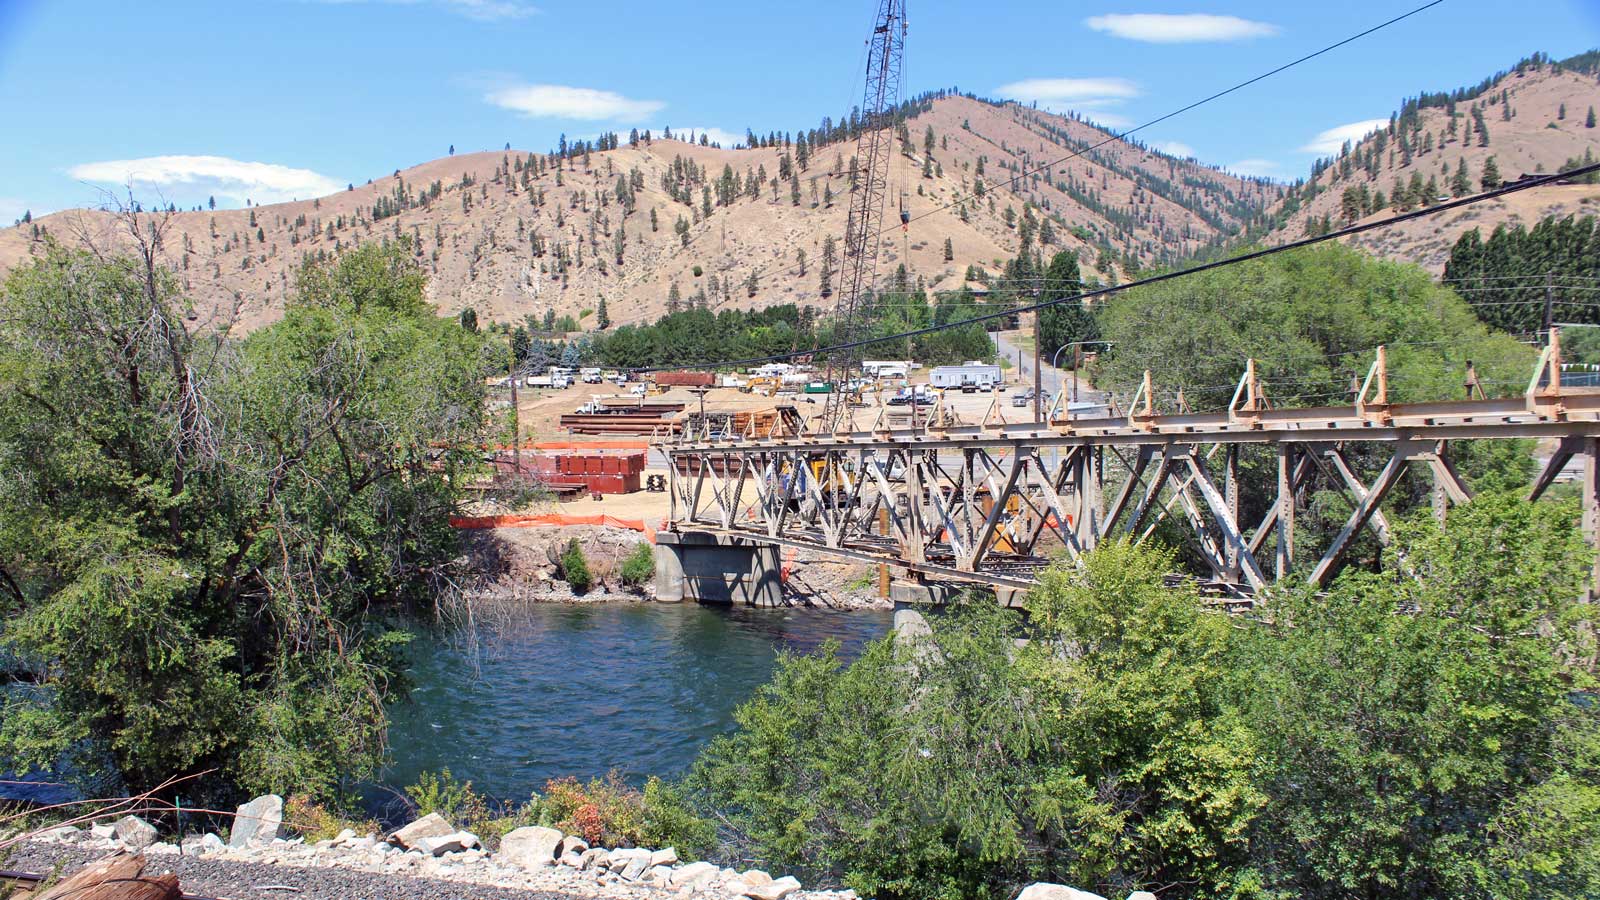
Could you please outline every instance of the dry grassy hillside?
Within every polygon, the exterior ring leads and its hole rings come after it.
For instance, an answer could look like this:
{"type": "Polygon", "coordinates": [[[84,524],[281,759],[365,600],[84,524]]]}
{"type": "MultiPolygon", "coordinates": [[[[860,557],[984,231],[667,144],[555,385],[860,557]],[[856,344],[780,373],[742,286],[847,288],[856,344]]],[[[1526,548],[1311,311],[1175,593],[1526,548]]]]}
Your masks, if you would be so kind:
{"type": "MultiPolygon", "coordinates": [[[[302,258],[400,234],[411,234],[430,277],[431,297],[445,313],[473,307],[484,320],[515,321],[552,311],[579,316],[605,299],[613,323],[648,320],[662,314],[673,282],[687,301],[703,290],[712,306],[753,307],[789,302],[830,306],[818,292],[824,239],[844,233],[853,141],[813,148],[795,203],[792,181],[775,182],[785,148],[723,149],[659,139],[562,162],[541,156],[537,176],[522,182],[528,151],[464,154],[431,161],[321,199],[243,209],[172,213],[165,249],[203,320],[235,318],[246,329],[276,318],[302,258]],[[688,186],[689,204],[672,199],[663,180],[680,158],[706,179],[688,186]],[[743,187],[732,203],[718,204],[716,183],[729,166],[743,187]],[[619,175],[632,195],[632,213],[617,197],[619,175]],[[702,186],[711,191],[713,210],[704,216],[702,186]],[[674,231],[680,216],[689,224],[685,237],[674,231]],[[803,249],[807,258],[803,275],[796,255],[803,249]],[[620,265],[615,242],[624,233],[620,265]]],[[[1080,251],[1086,269],[1119,270],[1127,259],[1147,263],[1177,258],[1246,224],[1276,201],[1285,190],[1119,142],[1008,185],[1016,175],[1105,139],[1108,133],[1085,123],[1020,107],[953,96],[937,99],[908,123],[909,145],[896,141],[886,224],[896,225],[902,193],[913,223],[884,234],[879,273],[886,278],[900,263],[935,287],[959,286],[969,264],[993,270],[1018,251],[1017,228],[1006,221],[1031,203],[1052,222],[1052,247],[1080,251]],[[936,137],[931,163],[924,158],[927,129],[936,137]]],[[[34,220],[45,234],[114,248],[122,239],[113,217],[104,211],[70,210],[34,220]]],[[[31,226],[0,230],[0,269],[16,265],[40,248],[31,226]]]]}
{"type": "MultiPolygon", "coordinates": [[[[1434,198],[1452,196],[1457,170],[1465,160],[1471,192],[1481,191],[1486,163],[1492,156],[1501,178],[1510,182],[1525,174],[1556,173],[1571,159],[1582,159],[1587,151],[1600,160],[1600,127],[1587,127],[1588,109],[1600,106],[1600,82],[1595,75],[1544,67],[1506,74],[1478,98],[1456,103],[1454,129],[1447,107],[1420,108],[1412,128],[1401,125],[1367,137],[1314,176],[1289,202],[1301,204],[1274,237],[1284,241],[1330,227],[1391,216],[1398,210],[1393,203],[1396,185],[1408,188],[1414,175],[1435,184],[1434,198]],[[1346,191],[1364,189],[1371,195],[1382,191],[1388,205],[1351,217],[1345,203],[1346,191]],[[1487,147],[1474,125],[1473,107],[1478,107],[1489,135],[1487,147]],[[1398,141],[1404,133],[1416,148],[1408,163],[1398,141]]],[[[1379,255],[1416,262],[1436,272],[1443,269],[1451,246],[1465,230],[1477,227],[1486,235],[1499,225],[1520,223],[1529,227],[1547,215],[1600,214],[1600,184],[1548,186],[1356,237],[1353,243],[1379,255]]]]}

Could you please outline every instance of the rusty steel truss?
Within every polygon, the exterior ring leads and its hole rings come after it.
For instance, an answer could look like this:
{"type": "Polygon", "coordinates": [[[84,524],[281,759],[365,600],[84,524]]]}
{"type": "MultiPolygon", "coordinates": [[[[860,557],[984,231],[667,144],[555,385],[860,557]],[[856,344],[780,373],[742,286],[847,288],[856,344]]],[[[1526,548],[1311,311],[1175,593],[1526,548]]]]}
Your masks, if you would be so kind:
{"type": "Polygon", "coordinates": [[[1557,448],[1527,497],[1536,501],[1574,457],[1583,457],[1583,527],[1592,542],[1600,529],[1600,391],[1562,388],[1558,334],[1553,333],[1522,396],[1419,403],[1390,403],[1383,347],[1349,406],[1276,409],[1267,401],[1251,361],[1224,412],[1158,412],[1148,374],[1128,410],[1091,418],[1067,418],[1059,395],[1042,421],[1006,422],[998,399],[979,423],[965,423],[937,404],[911,425],[889,423],[886,407],[866,429],[829,431],[823,426],[797,437],[683,434],[663,448],[671,458],[671,527],[677,530],[706,531],[888,565],[923,578],[1026,589],[1055,553],[1077,557],[1114,535],[1148,539],[1162,521],[1173,522],[1207,573],[1200,578],[1222,594],[1244,597],[1289,574],[1294,557],[1296,511],[1309,483],[1319,474],[1345,494],[1353,511],[1305,575],[1314,586],[1327,584],[1364,530],[1386,545],[1391,533],[1381,506],[1409,469],[1429,476],[1438,513],[1473,496],[1451,463],[1450,443],[1460,440],[1525,438],[1554,439],[1557,448]],[[1276,488],[1264,515],[1247,522],[1240,518],[1240,450],[1248,445],[1271,447],[1276,456],[1276,488]],[[1356,447],[1387,456],[1376,475],[1364,481],[1350,459],[1356,447]]]}

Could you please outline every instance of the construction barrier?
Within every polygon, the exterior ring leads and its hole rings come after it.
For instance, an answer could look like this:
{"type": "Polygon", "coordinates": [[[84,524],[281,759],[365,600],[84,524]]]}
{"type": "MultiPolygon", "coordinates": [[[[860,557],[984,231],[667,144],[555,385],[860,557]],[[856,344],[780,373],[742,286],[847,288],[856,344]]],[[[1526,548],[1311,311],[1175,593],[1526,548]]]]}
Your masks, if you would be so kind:
{"type": "Polygon", "coordinates": [[[658,529],[639,519],[624,519],[603,514],[589,515],[539,514],[519,514],[515,515],[480,516],[452,516],[449,521],[452,527],[465,530],[504,528],[559,527],[585,525],[621,528],[642,532],[653,545],[658,529]]]}

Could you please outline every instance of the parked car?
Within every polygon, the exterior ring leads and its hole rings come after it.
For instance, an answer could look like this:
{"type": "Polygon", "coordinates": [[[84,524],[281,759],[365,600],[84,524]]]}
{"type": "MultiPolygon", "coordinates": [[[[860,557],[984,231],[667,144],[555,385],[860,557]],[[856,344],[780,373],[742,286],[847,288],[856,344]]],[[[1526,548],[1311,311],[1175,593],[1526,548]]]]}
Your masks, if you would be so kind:
{"type": "Polygon", "coordinates": [[[1032,388],[1028,388],[1013,397],[1012,404],[1015,407],[1025,407],[1031,404],[1036,394],[1032,388]]]}

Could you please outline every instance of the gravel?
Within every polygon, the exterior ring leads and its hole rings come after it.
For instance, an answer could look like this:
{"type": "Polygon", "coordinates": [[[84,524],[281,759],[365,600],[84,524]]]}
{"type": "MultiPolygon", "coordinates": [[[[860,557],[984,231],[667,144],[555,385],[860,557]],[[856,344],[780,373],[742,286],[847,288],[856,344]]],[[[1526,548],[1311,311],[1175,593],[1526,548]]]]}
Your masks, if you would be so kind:
{"type": "MultiPolygon", "coordinates": [[[[177,873],[182,890],[188,894],[237,900],[406,900],[565,900],[628,896],[586,885],[572,891],[507,889],[471,883],[373,873],[333,867],[301,867],[175,856],[147,856],[146,874],[177,873]]],[[[69,846],[28,843],[17,846],[4,861],[4,868],[37,873],[49,872],[57,863],[65,863],[67,874],[104,855],[107,851],[87,851],[69,846]]],[[[639,897],[666,896],[660,892],[641,890],[628,892],[639,897]]]]}

